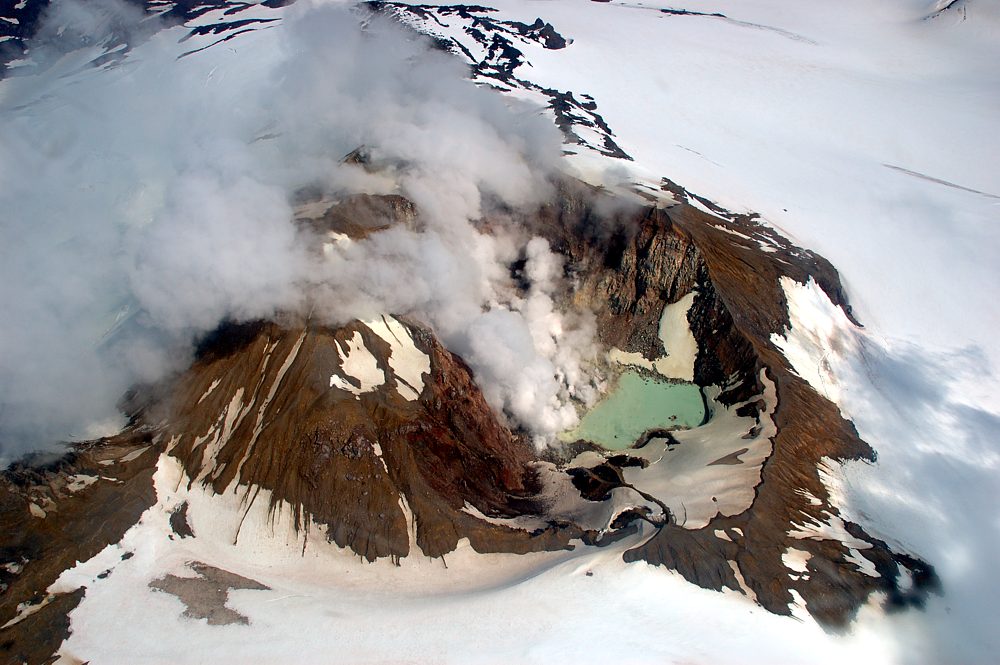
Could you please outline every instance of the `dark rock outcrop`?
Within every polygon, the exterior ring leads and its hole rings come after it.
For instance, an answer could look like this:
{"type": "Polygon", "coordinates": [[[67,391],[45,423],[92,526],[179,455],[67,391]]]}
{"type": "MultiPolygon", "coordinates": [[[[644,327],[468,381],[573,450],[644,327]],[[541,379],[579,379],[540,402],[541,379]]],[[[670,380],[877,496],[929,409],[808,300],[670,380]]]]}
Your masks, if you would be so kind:
{"type": "Polygon", "coordinates": [[[68,613],[83,599],[84,590],[49,597],[45,591],[64,570],[95,555],[110,543],[117,542],[155,500],[152,477],[158,453],[145,432],[133,431],[123,436],[77,446],[61,458],[45,465],[17,464],[0,474],[0,626],[6,625],[18,615],[23,603],[34,612],[6,628],[0,628],[0,660],[7,662],[45,663],[69,633],[68,613]]]}
{"type": "Polygon", "coordinates": [[[544,103],[553,114],[555,122],[564,135],[566,143],[582,146],[607,156],[632,161],[630,157],[616,141],[614,132],[598,112],[596,100],[588,94],[545,87],[522,77],[524,73],[517,71],[528,62],[523,49],[526,44],[536,44],[550,50],[564,49],[572,40],[558,32],[554,26],[537,17],[532,23],[499,19],[495,8],[476,5],[438,5],[372,0],[364,4],[375,13],[389,16],[430,38],[436,47],[454,54],[469,63],[472,78],[503,91],[520,90],[544,103]],[[451,27],[451,36],[446,37],[439,35],[443,26],[451,27]]]}

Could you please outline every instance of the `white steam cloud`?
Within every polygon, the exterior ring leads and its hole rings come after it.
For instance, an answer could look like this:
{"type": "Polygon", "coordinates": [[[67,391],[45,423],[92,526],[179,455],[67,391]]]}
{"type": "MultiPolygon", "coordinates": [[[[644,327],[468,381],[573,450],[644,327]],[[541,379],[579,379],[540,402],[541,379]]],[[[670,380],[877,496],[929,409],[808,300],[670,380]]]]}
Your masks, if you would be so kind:
{"type": "Polygon", "coordinates": [[[510,206],[531,205],[547,194],[546,175],[559,165],[560,133],[534,108],[519,106],[469,82],[463,65],[400,27],[335,6],[298,5],[285,9],[282,22],[179,59],[178,55],[193,48],[183,27],[152,31],[148,20],[119,4],[58,2],[31,56],[45,67],[0,81],[0,458],[9,458],[57,440],[94,435],[96,425],[117,425],[115,403],[133,382],[154,380],[189,361],[192,341],[227,318],[241,320],[307,310],[333,324],[383,311],[411,314],[430,323],[448,346],[469,360],[490,402],[543,441],[576,421],[570,398],[590,401],[595,393],[585,367],[594,353],[593,323],[584,316],[559,312],[552,298],[562,279],[561,265],[545,243],[511,227],[485,236],[474,227],[486,196],[510,206]],[[293,224],[292,196],[304,186],[318,186],[330,194],[401,192],[418,206],[421,229],[393,228],[322,255],[293,224]],[[147,36],[114,66],[91,66],[114,35],[138,34],[147,36]],[[364,144],[377,162],[397,165],[386,175],[340,163],[344,155],[364,144]],[[526,253],[529,291],[523,298],[510,285],[508,265],[526,253]],[[66,24],[76,26],[74,40],[54,38],[66,24]],[[71,40],[73,51],[51,48],[71,40]]]}

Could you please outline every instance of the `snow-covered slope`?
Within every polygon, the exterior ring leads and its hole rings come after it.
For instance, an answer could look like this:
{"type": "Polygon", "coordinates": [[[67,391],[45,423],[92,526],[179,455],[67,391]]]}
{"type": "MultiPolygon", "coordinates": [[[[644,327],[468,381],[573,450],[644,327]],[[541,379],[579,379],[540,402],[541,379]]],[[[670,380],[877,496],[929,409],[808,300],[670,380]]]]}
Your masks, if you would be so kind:
{"type": "MultiPolygon", "coordinates": [[[[927,18],[932,3],[900,0],[880,3],[855,2],[695,1],[668,3],[499,1],[488,17],[529,22],[538,14],[568,41],[566,48],[552,49],[536,42],[518,42],[524,61],[515,75],[540,86],[589,96],[624,152],[652,178],[666,177],[732,211],[753,211],[797,242],[829,258],[843,274],[861,321],[882,335],[929,346],[982,354],[995,367],[1000,367],[1000,352],[991,332],[1000,322],[993,298],[1000,274],[994,259],[1000,247],[1000,233],[994,223],[1000,203],[997,114],[1000,92],[999,46],[1000,12],[992,2],[966,3],[964,13],[927,18]]],[[[463,44],[474,40],[462,30],[471,23],[447,14],[439,18],[449,29],[424,20],[428,33],[454,33],[463,44]]]]}
{"type": "Polygon", "coordinates": [[[197,488],[190,491],[177,463],[164,456],[154,476],[159,501],[121,541],[63,575],[52,591],[68,591],[83,585],[93,589],[73,615],[73,635],[61,648],[67,662],[134,663],[187,662],[404,663],[642,663],[699,662],[724,663],[840,663],[860,660],[891,661],[894,645],[876,642],[866,628],[849,639],[825,633],[805,615],[801,620],[772,616],[734,592],[724,594],[703,590],[645,564],[624,564],[621,552],[638,538],[598,551],[549,553],[528,555],[478,554],[464,541],[445,561],[407,557],[398,568],[387,560],[361,566],[355,557],[320,540],[305,544],[284,506],[270,513],[265,496],[247,513],[235,500],[223,504],[197,488]],[[187,500],[187,520],[195,537],[178,537],[169,524],[174,509],[187,500]],[[221,585],[195,571],[201,561],[244,578],[221,585]],[[188,603],[177,578],[193,581],[188,603]],[[233,546],[231,526],[242,520],[239,542],[233,546]],[[129,617],[127,631],[122,629],[122,614],[129,617]]]}

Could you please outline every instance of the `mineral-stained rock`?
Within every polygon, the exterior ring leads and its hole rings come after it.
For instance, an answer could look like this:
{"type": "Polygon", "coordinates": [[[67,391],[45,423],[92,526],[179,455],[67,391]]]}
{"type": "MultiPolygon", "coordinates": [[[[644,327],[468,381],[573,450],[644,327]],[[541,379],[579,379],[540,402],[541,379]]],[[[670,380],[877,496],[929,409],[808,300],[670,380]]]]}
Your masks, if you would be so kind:
{"type": "MultiPolygon", "coordinates": [[[[407,507],[416,526],[416,543],[425,554],[437,557],[454,549],[460,537],[469,537],[478,550],[501,550],[504,537],[522,538],[516,531],[472,519],[461,510],[467,502],[486,515],[514,515],[530,496],[534,478],[527,465],[533,454],[529,444],[500,423],[486,403],[464,362],[443,348],[430,332],[411,324],[401,324],[419,352],[426,355],[430,364],[417,399],[406,399],[408,385],[393,366],[391,346],[362,321],[336,329],[306,324],[296,327],[251,323],[256,335],[233,354],[206,347],[202,358],[176,383],[164,417],[163,434],[170,454],[181,460],[192,483],[204,483],[219,494],[236,487],[250,503],[260,489],[269,490],[272,506],[280,500],[294,506],[303,529],[307,518],[327,527],[327,538],[369,559],[409,555],[407,507]],[[344,350],[359,339],[383,382],[369,390],[351,390],[351,377],[341,379],[344,350]]],[[[569,531],[547,542],[547,546],[567,547],[569,531]]]]}

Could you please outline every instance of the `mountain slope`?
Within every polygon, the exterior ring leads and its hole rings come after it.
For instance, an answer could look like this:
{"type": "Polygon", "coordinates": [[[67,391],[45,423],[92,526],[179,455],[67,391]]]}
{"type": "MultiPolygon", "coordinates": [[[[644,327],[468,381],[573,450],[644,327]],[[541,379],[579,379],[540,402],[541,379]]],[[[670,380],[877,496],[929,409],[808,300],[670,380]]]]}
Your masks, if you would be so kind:
{"type": "MultiPolygon", "coordinates": [[[[884,593],[894,606],[917,604],[938,585],[932,567],[907,553],[897,553],[840,514],[826,476],[830,462],[873,454],[835,407],[794,373],[771,339],[788,326],[783,280],[817,280],[840,299],[838,275],[823,260],[742,218],[721,221],[686,204],[665,208],[624,204],[608,217],[606,195],[579,182],[563,181],[557,198],[521,221],[560,251],[577,280],[562,300],[594,311],[605,346],[653,358],[664,352],[656,333],[663,311],[693,294],[685,322],[698,342],[693,371],[711,407],[708,423],[689,432],[652,429],[630,450],[606,452],[584,440],[564,459],[540,463],[528,441],[499,423],[462,360],[445,350],[428,330],[387,315],[335,329],[294,322],[224,325],[203,342],[193,367],[168,383],[135,394],[132,434],[158,451],[156,503],[120,542],[110,534],[106,551],[76,570],[67,570],[52,588],[60,600],[94,569],[129,551],[145,558],[166,547],[165,563],[127,573],[128,585],[104,587],[99,578],[87,578],[102,598],[175,592],[195,551],[201,575],[235,574],[262,593],[281,585],[282,576],[250,574],[245,547],[286,563],[311,552],[324,560],[343,548],[369,561],[388,559],[407,570],[418,554],[446,559],[458,551],[470,572],[478,568],[467,553],[567,551],[600,558],[602,547],[626,562],[645,561],[675,570],[692,584],[743,594],[773,613],[791,615],[800,606],[826,625],[845,626],[873,592],[884,593]],[[704,445],[715,452],[685,471],[711,480],[683,491],[667,457],[677,447],[692,454],[704,445]],[[781,249],[765,253],[748,233],[756,233],[781,249]],[[760,462],[742,459],[750,445],[761,451],[760,462]]],[[[15,653],[27,654],[32,617],[63,627],[64,604],[39,605],[7,608],[15,653]]],[[[118,479],[99,472],[79,495],[63,499],[112,511],[108,496],[118,479]]],[[[67,565],[25,549],[25,572],[67,565]]],[[[188,616],[212,616],[226,606],[224,596],[218,605],[188,607],[188,616]]],[[[235,621],[259,627],[260,615],[245,608],[235,621]]],[[[322,579],[324,565],[309,558],[295,577],[311,570],[322,579]]],[[[125,526],[136,514],[114,508],[114,523],[125,526]]],[[[10,496],[30,496],[39,490],[10,487],[10,496]]],[[[363,219],[329,210],[325,219],[363,219]]],[[[84,603],[69,617],[91,616],[84,603]]],[[[148,448],[140,448],[146,465],[155,460],[148,448]]],[[[100,452],[119,444],[114,440],[93,447],[100,452]]],[[[23,502],[19,515],[30,521],[30,507],[23,502]]],[[[57,509],[54,520],[78,519],[57,509]]],[[[93,634],[74,630],[74,643],[93,634]]]]}
{"type": "MultiPolygon", "coordinates": [[[[80,153],[74,117],[39,150],[0,152],[9,175],[30,174],[36,162],[55,184],[66,155],[71,224],[46,241],[58,258],[89,242],[88,230],[135,225],[103,246],[102,260],[133,262],[123,283],[151,274],[160,312],[124,308],[97,332],[101,352],[130,362],[150,348],[112,344],[205,289],[208,313],[158,350],[178,358],[126,397],[124,432],[75,446],[57,460],[29,459],[6,471],[0,484],[0,651],[18,660],[170,662],[203,656],[219,660],[525,662],[633,660],[655,662],[987,662],[995,643],[988,610],[998,578],[988,566],[997,539],[987,509],[996,491],[995,346],[989,333],[997,274],[990,261],[995,82],[992,9],[979,3],[818,3],[807,7],[765,2],[649,6],[622,2],[510,2],[491,7],[373,2],[353,9],[370,48],[354,72],[403,54],[403,105],[389,85],[355,101],[321,93],[382,82],[336,77],[348,38],[301,6],[146,3],[135,31],[118,30],[50,61],[43,30],[25,53],[39,4],[4,7],[6,44],[15,46],[0,106],[16,137],[105,74],[131,90],[138,71],[184,72],[191,89],[281,92],[236,96],[214,124],[194,113],[148,136],[195,147],[211,167],[189,172],[185,153],[173,153],[184,187],[158,179],[155,149],[124,158],[114,137],[80,153]],[[587,420],[621,395],[630,378],[698,396],[702,409],[692,422],[667,408],[617,450],[606,449],[584,428],[539,430],[533,417],[587,420]],[[472,81],[505,94],[510,108],[450,92],[462,60],[472,81]],[[552,139],[536,122],[541,114],[562,131],[564,158],[556,169],[533,162],[552,139]],[[319,76],[310,76],[311,53],[281,60],[295,45],[327,48],[319,76]],[[288,277],[281,306],[245,307],[273,295],[272,273],[288,277]],[[85,205],[106,195],[110,224],[91,226],[85,205]],[[377,41],[385,17],[430,36],[389,32],[397,42],[377,41]],[[456,56],[438,69],[419,66],[433,47],[456,56]],[[213,314],[219,279],[238,299],[213,314]],[[140,184],[115,190],[108,175],[134,171],[140,184]],[[129,253],[149,226],[160,231],[143,253],[129,253]],[[246,251],[288,242],[299,255],[246,251]],[[72,86],[49,88],[31,89],[36,74],[72,86]],[[205,259],[223,270],[179,272],[205,259]],[[201,340],[192,359],[184,356],[190,336],[201,340]],[[205,243],[174,246],[178,232],[205,243]],[[120,634],[126,614],[137,629],[120,634]]],[[[36,259],[23,239],[36,216],[21,214],[6,253],[8,266],[36,259]]],[[[4,201],[58,200],[20,176],[4,201]]],[[[186,109],[220,110],[201,92],[186,109]]],[[[79,299],[79,312],[106,308],[103,299],[79,299]]],[[[76,348],[50,344],[54,365],[76,348]]]]}

